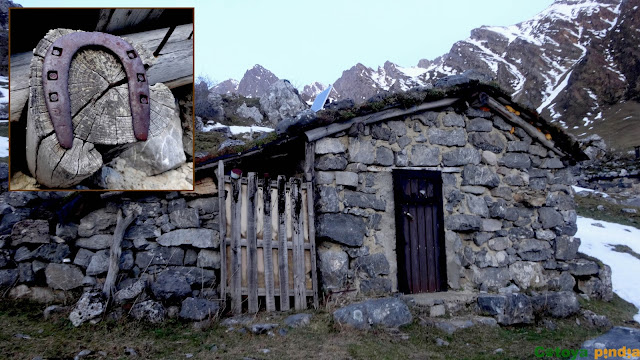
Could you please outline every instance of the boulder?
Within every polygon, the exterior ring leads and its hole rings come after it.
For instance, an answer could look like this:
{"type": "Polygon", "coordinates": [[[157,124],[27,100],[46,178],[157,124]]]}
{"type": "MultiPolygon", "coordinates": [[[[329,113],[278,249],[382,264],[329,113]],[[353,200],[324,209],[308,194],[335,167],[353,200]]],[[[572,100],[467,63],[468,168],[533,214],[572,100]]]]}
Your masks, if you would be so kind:
{"type": "Polygon", "coordinates": [[[505,148],[505,143],[497,133],[491,132],[478,132],[470,134],[469,140],[474,146],[483,150],[490,151],[497,154],[501,153],[505,148]]]}
{"type": "Polygon", "coordinates": [[[477,149],[473,148],[458,148],[453,150],[443,153],[442,159],[445,166],[459,166],[471,164],[478,165],[481,160],[481,154],[477,149]]]}
{"type": "Polygon", "coordinates": [[[146,282],[143,280],[138,280],[121,289],[115,293],[114,297],[114,301],[119,304],[128,302],[138,297],[145,290],[146,286],[146,282]]]}
{"type": "Polygon", "coordinates": [[[289,81],[285,80],[276,80],[268,89],[264,95],[260,97],[260,110],[266,115],[268,119],[273,125],[277,125],[282,119],[294,117],[300,112],[308,108],[306,104],[301,98],[297,91],[289,81]]]}
{"type": "Polygon", "coordinates": [[[69,316],[70,320],[75,327],[77,327],[86,322],[89,321],[96,323],[100,321],[99,316],[105,312],[106,308],[106,302],[100,290],[94,290],[89,292],[85,292],[74,306],[69,316]]]}
{"type": "Polygon", "coordinates": [[[1,270],[0,271],[0,288],[7,288],[12,286],[17,282],[19,275],[19,271],[16,269],[3,269],[1,270]]]}
{"type": "Polygon", "coordinates": [[[339,212],[339,201],[337,191],[334,186],[318,186],[317,190],[319,194],[317,202],[316,201],[317,210],[322,213],[328,213],[330,212],[335,213],[339,212]]]}
{"type": "Polygon", "coordinates": [[[344,170],[347,165],[347,160],[344,155],[338,154],[339,155],[332,154],[328,154],[320,157],[316,159],[315,166],[317,170],[325,171],[330,170],[344,170]]]}
{"type": "Polygon", "coordinates": [[[184,250],[177,247],[158,247],[147,251],[137,252],[135,264],[141,269],[144,269],[151,265],[182,265],[184,257],[184,250]]]}
{"type": "Polygon", "coordinates": [[[346,147],[344,145],[339,139],[330,137],[326,137],[316,141],[315,146],[315,154],[319,155],[328,154],[334,154],[343,153],[346,151],[346,147]]]}
{"type": "Polygon", "coordinates": [[[581,242],[582,241],[578,238],[563,235],[555,238],[555,255],[556,259],[561,260],[572,260],[577,256],[577,252],[581,242]]]}
{"type": "Polygon", "coordinates": [[[386,278],[381,278],[378,277],[370,279],[360,279],[360,290],[363,294],[368,295],[388,295],[391,291],[391,280],[386,278]]]}
{"type": "Polygon", "coordinates": [[[85,248],[80,248],[77,253],[75,258],[74,259],[73,264],[86,268],[91,260],[91,259],[95,253],[89,250],[83,249],[85,248]]]}
{"type": "Polygon", "coordinates": [[[202,268],[220,269],[221,259],[220,252],[216,251],[203,249],[199,251],[197,258],[197,267],[202,268]]]}
{"type": "Polygon", "coordinates": [[[320,239],[328,240],[345,245],[358,247],[362,246],[364,238],[366,234],[366,225],[364,219],[355,215],[340,213],[329,213],[325,214],[318,216],[317,232],[316,236],[320,239]]]}
{"type": "Polygon", "coordinates": [[[543,207],[538,209],[539,219],[544,229],[548,229],[565,224],[562,215],[557,211],[552,208],[548,207],[543,207]]]}
{"type": "Polygon", "coordinates": [[[117,219],[117,215],[115,213],[109,212],[105,209],[98,209],[89,214],[80,220],[80,223],[78,229],[78,236],[85,237],[89,237],[102,231],[103,231],[116,224],[117,219]]]}
{"type": "Polygon", "coordinates": [[[342,185],[352,187],[356,187],[358,184],[358,174],[354,172],[348,171],[338,171],[334,173],[336,184],[337,185],[342,185]]]}
{"type": "Polygon", "coordinates": [[[436,166],[440,164],[440,152],[439,148],[435,147],[431,147],[426,145],[415,145],[411,147],[411,154],[409,158],[409,166],[436,166]]]}
{"type": "Polygon", "coordinates": [[[47,266],[45,270],[46,281],[48,286],[54,289],[58,289],[67,291],[73,289],[83,286],[84,275],[80,269],[73,265],[52,263],[47,266]]]}
{"type": "Polygon", "coordinates": [[[375,159],[375,148],[371,141],[363,138],[355,137],[350,137],[348,149],[349,149],[349,162],[368,164],[373,164],[375,159]]]}
{"type": "Polygon", "coordinates": [[[386,207],[386,203],[384,200],[380,199],[374,194],[368,194],[355,191],[345,190],[344,193],[344,203],[345,207],[353,207],[368,208],[376,210],[384,211],[386,207]]]}
{"type": "Polygon", "coordinates": [[[322,247],[318,247],[318,267],[321,279],[321,283],[326,290],[336,290],[343,289],[347,282],[349,274],[349,258],[346,252],[336,248],[330,249],[322,247]]]}
{"type": "Polygon", "coordinates": [[[499,162],[508,168],[527,169],[531,167],[531,162],[530,158],[527,154],[521,153],[506,153],[499,162]]]}
{"type": "Polygon", "coordinates": [[[209,197],[207,198],[200,198],[187,202],[187,206],[198,210],[198,214],[201,216],[207,214],[211,214],[219,212],[219,199],[216,197],[209,197]]]}
{"type": "Polygon", "coordinates": [[[252,106],[250,107],[245,103],[244,103],[235,110],[236,114],[241,117],[246,118],[252,119],[255,123],[259,124],[263,121],[264,117],[263,116],[258,108],[252,106]]]}
{"type": "Polygon", "coordinates": [[[186,319],[188,320],[199,321],[217,316],[218,311],[220,310],[218,302],[211,301],[204,299],[198,298],[194,298],[190,297],[182,301],[181,309],[179,314],[180,318],[186,319]]]}
{"type": "Polygon", "coordinates": [[[427,132],[429,140],[432,145],[457,146],[463,146],[467,143],[466,136],[466,132],[462,129],[458,128],[451,130],[445,130],[437,128],[429,128],[428,132],[427,132]]]}
{"type": "Polygon", "coordinates": [[[481,229],[482,223],[482,219],[478,216],[474,215],[462,214],[456,214],[445,217],[445,228],[449,230],[460,231],[477,231],[481,229]]]}
{"type": "Polygon", "coordinates": [[[509,271],[513,280],[520,289],[525,290],[529,288],[537,288],[545,286],[548,283],[542,266],[539,262],[517,261],[509,266],[509,271]]]}
{"type": "Polygon", "coordinates": [[[505,287],[509,284],[511,279],[511,275],[508,268],[502,267],[499,268],[495,267],[479,268],[472,265],[472,279],[474,283],[480,285],[478,286],[482,288],[486,288],[489,290],[496,290],[505,287]]]}
{"type": "Polygon", "coordinates": [[[530,298],[524,294],[514,293],[509,294],[494,295],[490,294],[480,294],[477,299],[478,309],[481,314],[495,316],[498,323],[503,325],[526,324],[530,323],[534,320],[532,304],[530,298]]]}
{"type": "Polygon", "coordinates": [[[200,223],[199,214],[197,209],[191,208],[185,208],[179,209],[173,211],[169,214],[171,223],[178,228],[195,228],[199,227],[200,223]]]}
{"type": "Polygon", "coordinates": [[[92,236],[88,238],[80,238],[76,240],[75,245],[80,248],[92,250],[101,250],[110,248],[113,236],[108,234],[98,234],[92,236]]]}
{"type": "Polygon", "coordinates": [[[383,146],[380,146],[376,148],[375,164],[383,166],[388,166],[393,165],[394,161],[394,154],[392,150],[388,148],[383,146]]]}
{"type": "Polygon", "coordinates": [[[188,282],[186,276],[175,270],[171,269],[162,272],[157,276],[155,281],[151,284],[151,289],[155,297],[160,300],[173,301],[179,300],[191,294],[191,287],[188,282]]]}
{"type": "Polygon", "coordinates": [[[165,246],[175,246],[188,245],[199,248],[218,248],[220,243],[219,237],[217,231],[203,228],[198,228],[196,229],[180,229],[171,231],[160,236],[157,240],[158,244],[165,246]]]}
{"type": "Polygon", "coordinates": [[[564,318],[575,314],[579,311],[580,307],[576,294],[572,291],[562,291],[558,292],[550,292],[535,296],[532,297],[532,302],[534,310],[537,313],[545,315],[549,315],[555,318],[564,318]]]}
{"type": "Polygon", "coordinates": [[[569,265],[569,271],[572,275],[576,276],[580,276],[593,275],[598,274],[599,270],[598,264],[593,261],[585,259],[575,259],[567,262],[569,265]]]}
{"type": "MultiPolygon", "coordinates": [[[[143,172],[148,176],[152,176],[177,168],[186,162],[186,156],[183,147],[183,132],[181,122],[177,112],[172,109],[167,109],[165,117],[167,124],[162,131],[154,136],[149,136],[148,141],[136,142],[117,157],[126,161],[127,166],[143,172]]],[[[168,88],[164,84],[160,83],[151,87],[162,87],[163,94],[167,94],[166,96],[172,96],[168,88]]]]}
{"type": "Polygon", "coordinates": [[[462,185],[477,185],[486,186],[490,188],[495,188],[500,184],[500,180],[497,174],[490,169],[489,167],[480,165],[465,165],[463,171],[462,177],[463,177],[462,185]]]}
{"type": "Polygon", "coordinates": [[[359,257],[353,262],[352,266],[354,269],[358,269],[366,273],[369,277],[374,278],[380,275],[388,275],[390,270],[389,263],[385,255],[381,253],[376,253],[378,254],[367,255],[359,257]]]}
{"type": "Polygon", "coordinates": [[[12,246],[16,247],[24,243],[37,244],[46,244],[50,242],[49,227],[48,221],[44,220],[34,220],[28,219],[17,222],[13,227],[11,232],[12,246]]]}
{"type": "Polygon", "coordinates": [[[352,304],[337,310],[333,314],[334,320],[339,324],[353,327],[357,329],[368,329],[372,326],[379,326],[388,328],[406,325],[412,322],[413,318],[406,304],[398,298],[383,298],[368,300],[363,302],[352,304]]]}
{"type": "Polygon", "coordinates": [[[305,327],[309,325],[312,317],[312,314],[300,313],[288,316],[284,321],[285,325],[290,326],[288,327],[294,328],[305,327]]]}
{"type": "Polygon", "coordinates": [[[478,117],[470,120],[467,123],[467,131],[484,132],[488,132],[492,131],[493,127],[493,125],[492,121],[478,117]]]}
{"type": "Polygon", "coordinates": [[[152,300],[147,300],[134,304],[129,314],[135,319],[139,320],[143,320],[154,324],[161,323],[165,318],[165,310],[163,306],[160,302],[152,300]]]}
{"type": "Polygon", "coordinates": [[[101,250],[94,254],[91,259],[87,267],[86,274],[92,276],[98,275],[107,272],[109,267],[109,260],[110,254],[109,256],[110,250],[101,250]]]}
{"type": "Polygon", "coordinates": [[[454,112],[449,112],[444,115],[442,119],[443,123],[444,126],[453,127],[465,127],[465,119],[463,115],[458,114],[454,112]]]}

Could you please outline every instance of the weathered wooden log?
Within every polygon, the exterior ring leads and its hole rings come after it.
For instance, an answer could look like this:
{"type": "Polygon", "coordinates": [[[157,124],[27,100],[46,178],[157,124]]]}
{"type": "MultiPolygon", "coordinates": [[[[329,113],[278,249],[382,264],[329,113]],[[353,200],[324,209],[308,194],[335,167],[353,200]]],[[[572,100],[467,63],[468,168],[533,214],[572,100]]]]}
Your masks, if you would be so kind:
{"type": "Polygon", "coordinates": [[[119,210],[117,216],[117,221],[112,240],[110,252],[109,266],[106,279],[103,288],[103,293],[108,299],[112,298],[115,293],[117,276],[119,272],[119,265],[121,254],[121,243],[123,239],[125,231],[135,218],[136,214],[132,212],[125,217],[122,214],[122,210],[119,210]]]}
{"type": "MultiPolygon", "coordinates": [[[[49,47],[56,39],[74,31],[65,29],[57,29],[49,32],[40,42],[34,51],[30,67],[30,83],[29,105],[27,113],[27,129],[26,156],[29,170],[40,184],[53,188],[64,188],[72,186],[95,173],[103,164],[102,157],[93,145],[126,145],[135,143],[126,74],[122,65],[113,54],[101,48],[86,48],[79,50],[70,65],[69,78],[69,93],[74,137],[73,146],[68,150],[61,147],[57,140],[45,102],[41,78],[44,56],[49,47]]],[[[163,132],[176,116],[175,101],[169,89],[161,83],[150,87],[150,104],[151,112],[149,132],[150,142],[154,137],[165,136],[163,132]]],[[[142,46],[134,45],[141,59],[147,64],[154,62],[149,50],[142,46]]]]}
{"type": "MultiPolygon", "coordinates": [[[[193,30],[193,24],[184,24],[177,27],[147,72],[149,83],[151,85],[161,82],[170,88],[182,86],[193,82],[193,39],[188,37],[193,30]]],[[[10,114],[11,121],[18,121],[30,96],[29,87],[30,64],[33,52],[11,54],[10,62],[10,91],[11,95],[10,114]]],[[[148,31],[122,36],[135,47],[143,47],[153,52],[158,46],[169,28],[148,31]]]]}

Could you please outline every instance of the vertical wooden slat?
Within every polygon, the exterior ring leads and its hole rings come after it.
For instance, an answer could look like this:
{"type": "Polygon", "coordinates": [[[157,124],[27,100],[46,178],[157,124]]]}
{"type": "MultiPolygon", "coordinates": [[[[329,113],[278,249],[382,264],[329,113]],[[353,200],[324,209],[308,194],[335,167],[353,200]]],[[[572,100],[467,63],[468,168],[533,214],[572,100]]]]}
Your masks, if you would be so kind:
{"type": "Polygon", "coordinates": [[[242,278],[241,267],[241,248],[240,244],[241,234],[241,179],[232,179],[231,182],[232,186],[231,201],[231,280],[231,309],[234,314],[240,314],[242,310],[241,282],[242,278]]]}
{"type": "Polygon", "coordinates": [[[306,143],[305,150],[305,178],[307,185],[307,194],[308,226],[309,239],[311,247],[311,267],[312,283],[314,308],[318,308],[319,304],[318,295],[317,272],[316,262],[315,231],[315,218],[314,195],[314,189],[313,184],[315,181],[315,142],[306,143]]]}
{"type": "Polygon", "coordinates": [[[318,293],[317,268],[316,259],[315,228],[314,194],[314,190],[311,182],[307,182],[307,194],[308,226],[309,238],[311,249],[311,270],[312,280],[313,298],[314,308],[318,308],[319,304],[318,293]]]}
{"type": "Polygon", "coordinates": [[[247,200],[247,221],[248,261],[247,266],[248,288],[248,309],[249,313],[258,313],[258,277],[257,254],[256,217],[256,197],[257,193],[256,174],[257,173],[251,172],[248,174],[247,191],[248,195],[247,200]]]}
{"type": "MultiPolygon", "coordinates": [[[[418,255],[418,264],[420,277],[419,282],[421,291],[427,291],[429,283],[428,278],[427,264],[428,260],[427,255],[427,234],[427,225],[425,219],[425,205],[422,204],[417,206],[417,218],[416,225],[418,229],[417,233],[418,235],[417,240],[418,246],[415,250],[418,255]]],[[[421,179],[419,183],[423,183],[421,179]]]]}
{"type": "Polygon", "coordinates": [[[263,187],[263,209],[264,213],[263,220],[263,242],[264,240],[263,252],[265,268],[264,274],[265,278],[265,300],[266,310],[270,312],[275,311],[274,288],[273,260],[272,247],[272,228],[271,205],[271,187],[269,178],[265,176],[263,187]]]}
{"type": "Polygon", "coordinates": [[[427,214],[425,221],[427,226],[426,241],[427,239],[427,257],[429,280],[429,291],[434,292],[438,290],[438,286],[437,284],[439,276],[438,268],[437,264],[438,260],[435,245],[437,237],[435,231],[437,228],[435,222],[434,211],[435,207],[432,205],[428,205],[424,207],[427,214]]]}
{"type": "MultiPolygon", "coordinates": [[[[419,261],[418,250],[419,244],[417,226],[417,206],[413,204],[409,205],[410,220],[409,218],[410,228],[411,259],[412,279],[412,293],[421,292],[420,283],[419,261]]],[[[411,195],[416,192],[416,181],[412,179],[410,182],[411,195]]]]}
{"type": "Polygon", "coordinates": [[[292,225],[293,234],[292,239],[293,248],[294,292],[294,302],[296,310],[301,310],[306,308],[306,296],[304,254],[303,240],[302,217],[302,199],[300,189],[300,179],[292,178],[290,182],[291,195],[292,225]]]}
{"type": "Polygon", "coordinates": [[[226,197],[224,173],[224,164],[221,159],[218,163],[217,175],[218,179],[218,189],[219,211],[219,229],[220,243],[221,265],[220,287],[221,297],[226,300],[226,288],[227,276],[226,272],[227,268],[226,243],[226,197]]]}
{"type": "Polygon", "coordinates": [[[287,217],[286,210],[286,182],[284,176],[280,175],[277,180],[278,200],[278,235],[279,245],[278,254],[279,262],[278,262],[280,286],[280,310],[285,311],[289,310],[289,282],[288,259],[287,239],[286,228],[286,221],[287,217]]]}

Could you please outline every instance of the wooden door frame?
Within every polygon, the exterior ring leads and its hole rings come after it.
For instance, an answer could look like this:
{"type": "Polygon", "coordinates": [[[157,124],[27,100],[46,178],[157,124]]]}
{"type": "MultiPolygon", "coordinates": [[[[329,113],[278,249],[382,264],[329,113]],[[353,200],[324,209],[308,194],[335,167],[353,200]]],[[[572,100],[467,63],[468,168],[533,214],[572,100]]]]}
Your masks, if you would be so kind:
{"type": "Polygon", "coordinates": [[[446,257],[446,246],[444,226],[444,211],[443,207],[444,199],[443,189],[442,172],[434,170],[410,169],[392,169],[394,196],[396,228],[396,246],[398,286],[399,291],[405,293],[410,293],[406,269],[404,247],[405,242],[403,227],[404,215],[402,212],[402,201],[403,195],[399,180],[410,178],[426,179],[434,184],[434,190],[440,193],[439,197],[440,201],[435,201],[436,212],[438,216],[437,223],[437,228],[436,254],[440,275],[438,279],[439,281],[440,292],[448,290],[447,280],[446,257]]]}

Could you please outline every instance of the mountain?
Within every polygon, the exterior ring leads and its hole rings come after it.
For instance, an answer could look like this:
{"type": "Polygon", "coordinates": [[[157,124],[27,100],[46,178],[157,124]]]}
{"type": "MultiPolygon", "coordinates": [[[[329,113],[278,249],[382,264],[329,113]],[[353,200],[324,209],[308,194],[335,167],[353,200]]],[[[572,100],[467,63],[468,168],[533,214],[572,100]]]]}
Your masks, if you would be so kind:
{"type": "Polygon", "coordinates": [[[640,23],[639,0],[556,0],[553,4],[529,20],[510,26],[485,26],[472,30],[469,38],[456,42],[448,53],[432,60],[421,59],[416,67],[404,68],[389,62],[375,70],[359,64],[345,71],[334,84],[339,98],[351,98],[359,103],[383,91],[405,90],[411,87],[429,84],[440,78],[473,69],[490,75],[520,103],[536,110],[580,138],[596,133],[600,134],[610,146],[620,149],[640,145],[640,127],[637,123],[640,118],[639,94],[640,90],[640,23]]]}
{"type": "Polygon", "coordinates": [[[277,76],[267,69],[257,63],[252,68],[247,70],[240,81],[230,79],[223,81],[211,88],[211,91],[220,95],[233,93],[241,95],[245,97],[254,98],[258,98],[265,94],[272,84],[279,80],[277,76]]]}
{"type": "Polygon", "coordinates": [[[248,97],[261,97],[269,88],[273,84],[280,79],[274,74],[260,65],[256,64],[252,68],[247,70],[238,85],[238,89],[237,90],[238,94],[248,97]]]}
{"type": "Polygon", "coordinates": [[[236,80],[232,79],[228,79],[224,81],[217,84],[210,89],[211,92],[221,95],[236,93],[237,93],[238,89],[239,82],[236,80]]]}
{"type": "Polygon", "coordinates": [[[304,86],[302,91],[300,95],[303,100],[308,104],[312,104],[316,96],[327,88],[327,86],[323,84],[318,82],[314,82],[313,84],[307,85],[304,86]]]}

